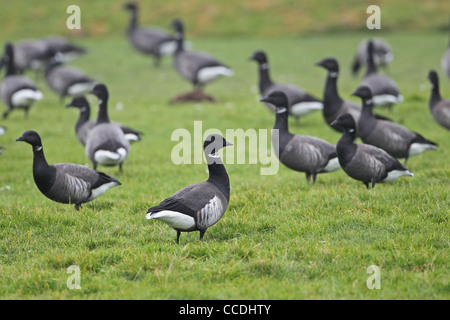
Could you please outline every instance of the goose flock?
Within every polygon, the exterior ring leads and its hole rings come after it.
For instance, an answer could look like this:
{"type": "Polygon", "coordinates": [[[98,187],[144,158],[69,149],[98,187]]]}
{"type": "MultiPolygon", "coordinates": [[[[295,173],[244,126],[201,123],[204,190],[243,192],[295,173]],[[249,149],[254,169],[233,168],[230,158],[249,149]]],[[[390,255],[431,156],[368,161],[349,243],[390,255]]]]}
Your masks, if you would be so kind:
{"type": "MultiPolygon", "coordinates": [[[[378,107],[386,107],[393,112],[392,107],[404,101],[396,82],[380,70],[388,67],[394,57],[390,45],[380,37],[362,41],[358,47],[350,69],[355,78],[362,68],[366,69],[359,85],[351,95],[360,99],[361,103],[342,99],[338,91],[339,63],[335,57],[326,57],[315,64],[327,71],[322,98],[316,97],[306,89],[291,83],[278,83],[271,80],[268,55],[266,51],[254,48],[249,60],[256,62],[260,100],[275,116],[272,139],[274,153],[281,163],[289,169],[305,174],[307,183],[315,184],[318,174],[335,172],[342,169],[348,177],[361,182],[369,189],[379,183],[390,182],[402,177],[414,177],[413,173],[405,165],[411,156],[438,149],[438,144],[424,137],[427,133],[418,133],[374,112],[378,107]],[[342,136],[336,145],[320,138],[308,135],[306,127],[303,135],[290,133],[288,117],[297,119],[316,111],[321,111],[326,126],[338,132],[342,136]],[[363,143],[354,143],[358,138],[363,143]],[[404,159],[403,165],[398,159],[404,159]]],[[[6,108],[3,116],[4,122],[13,110],[22,109],[28,118],[30,108],[45,96],[26,73],[31,71],[41,75],[49,87],[59,98],[62,104],[67,97],[72,100],[64,105],[79,110],[78,119],[74,119],[74,131],[93,167],[70,163],[47,164],[41,138],[37,132],[26,128],[22,135],[16,139],[32,146],[33,156],[32,172],[35,183],[41,193],[55,202],[73,204],[78,211],[82,205],[95,199],[114,187],[122,185],[118,179],[97,170],[98,166],[106,167],[117,166],[123,175],[125,162],[131,154],[132,143],[143,140],[143,132],[111,120],[108,113],[109,91],[106,83],[101,83],[84,71],[69,65],[70,61],[87,53],[86,49],[72,44],[62,37],[53,36],[40,39],[28,39],[15,43],[6,42],[0,62],[0,72],[5,72],[0,84],[0,96],[6,108]],[[91,108],[87,95],[93,95],[98,101],[98,112],[95,120],[90,119],[91,108]]],[[[216,101],[213,97],[204,93],[205,86],[218,78],[234,76],[234,69],[206,52],[190,50],[185,41],[185,24],[179,17],[171,21],[172,32],[156,27],[142,26],[138,23],[139,5],[129,2],[122,7],[131,13],[126,35],[132,47],[141,54],[150,56],[157,70],[166,56],[172,57],[174,71],[192,86],[192,91],[173,98],[170,102],[216,101]]],[[[233,145],[217,133],[204,139],[203,150],[209,173],[208,180],[185,187],[160,203],[149,208],[145,218],[162,221],[176,231],[176,242],[179,243],[181,232],[199,231],[201,240],[207,229],[215,224],[223,217],[230,200],[230,180],[218,150],[233,145]]],[[[430,70],[428,76],[432,88],[429,103],[429,110],[439,129],[450,130],[450,101],[440,96],[438,71],[430,70]]],[[[450,42],[442,58],[441,63],[443,73],[450,78],[450,42]]],[[[0,126],[0,135],[5,134],[5,127],[0,126]]],[[[0,154],[6,149],[0,146],[0,154]]]]}

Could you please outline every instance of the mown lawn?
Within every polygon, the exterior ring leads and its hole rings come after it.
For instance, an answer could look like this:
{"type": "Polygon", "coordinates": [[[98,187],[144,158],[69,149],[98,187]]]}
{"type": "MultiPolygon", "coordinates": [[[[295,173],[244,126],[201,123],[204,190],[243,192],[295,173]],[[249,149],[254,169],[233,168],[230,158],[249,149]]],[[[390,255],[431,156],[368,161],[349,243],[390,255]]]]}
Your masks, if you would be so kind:
{"type": "MultiPolygon", "coordinates": [[[[168,105],[169,99],[190,89],[189,84],[180,79],[172,68],[171,59],[164,60],[161,69],[154,69],[151,61],[132,50],[124,38],[80,39],[79,43],[89,48],[90,54],[72,63],[108,85],[110,92],[110,118],[146,132],[143,141],[133,145],[122,174],[115,168],[99,167],[105,172],[118,178],[123,184],[75,212],[72,206],[54,203],[40,194],[32,178],[32,153],[28,144],[14,142],[25,130],[33,129],[41,133],[48,163],[67,162],[89,164],[85,154],[74,133],[77,111],[63,107],[41,78],[35,80],[46,96],[31,110],[29,119],[24,119],[22,112],[14,112],[7,121],[0,121],[8,130],[0,141],[7,149],[0,159],[0,299],[13,299],[290,299],[450,299],[449,272],[449,244],[450,144],[449,133],[433,122],[427,106],[430,89],[426,78],[429,68],[437,68],[441,76],[442,95],[450,97],[449,79],[444,79],[438,65],[447,40],[441,34],[427,33],[390,33],[382,34],[392,45],[396,59],[388,71],[398,84],[406,101],[395,107],[393,113],[379,112],[439,143],[440,149],[411,158],[407,166],[416,176],[366,190],[363,184],[349,178],[341,171],[319,176],[316,185],[308,185],[303,174],[293,172],[281,166],[277,175],[263,176],[259,174],[262,165],[236,164],[226,165],[232,185],[230,205],[222,220],[208,230],[203,241],[198,241],[198,233],[182,234],[179,246],[175,244],[175,232],[162,222],[145,220],[146,210],[184,186],[207,179],[206,165],[174,165],[171,160],[172,132],[180,127],[193,131],[194,121],[202,121],[203,129],[270,129],[275,119],[255,97],[256,65],[246,59],[258,48],[268,51],[273,78],[278,81],[295,83],[321,97],[326,72],[313,64],[322,58],[334,55],[341,63],[339,86],[342,96],[348,98],[360,81],[350,76],[349,67],[356,44],[371,33],[355,33],[314,36],[267,38],[245,37],[191,38],[194,48],[210,52],[235,69],[235,77],[218,80],[205,89],[219,100],[214,104],[168,105]],[[381,268],[381,290],[368,290],[366,269],[373,264],[381,268]],[[68,278],[67,267],[77,265],[81,270],[81,290],[69,290],[65,284],[68,278]]],[[[292,132],[317,136],[335,144],[341,136],[325,125],[320,112],[301,119],[300,124],[290,121],[292,132]]],[[[94,115],[97,101],[91,97],[94,115]]]]}

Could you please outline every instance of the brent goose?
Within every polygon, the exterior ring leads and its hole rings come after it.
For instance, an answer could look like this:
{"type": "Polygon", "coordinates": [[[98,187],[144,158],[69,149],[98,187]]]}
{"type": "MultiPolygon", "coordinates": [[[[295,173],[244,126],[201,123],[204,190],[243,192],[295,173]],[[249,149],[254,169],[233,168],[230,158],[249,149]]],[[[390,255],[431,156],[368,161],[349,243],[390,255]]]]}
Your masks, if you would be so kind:
{"type": "MultiPolygon", "coordinates": [[[[303,116],[315,110],[322,110],[324,106],[322,102],[319,99],[308,93],[303,89],[297,86],[290,84],[286,84],[274,83],[271,79],[269,71],[269,65],[267,55],[264,51],[256,51],[249,59],[257,62],[259,67],[259,89],[262,97],[267,97],[271,92],[278,91],[282,91],[287,95],[289,104],[288,109],[288,113],[296,118],[303,116]]],[[[265,104],[272,112],[277,109],[271,104],[265,104]]]]}
{"type": "Polygon", "coordinates": [[[345,173],[352,178],[363,182],[368,190],[370,182],[374,189],[375,183],[380,183],[392,181],[402,176],[415,176],[396,159],[380,148],[365,144],[355,144],[354,141],[356,137],[356,124],[353,118],[350,114],[345,114],[339,116],[331,125],[340,127],[344,130],[344,134],[338,142],[337,147],[337,152],[340,164],[345,173]]]}
{"type": "Polygon", "coordinates": [[[437,144],[424,138],[419,134],[411,131],[400,125],[393,122],[382,120],[377,120],[373,115],[373,102],[371,90],[366,86],[359,86],[352,95],[362,98],[363,109],[358,126],[358,135],[364,143],[375,146],[384,150],[392,156],[396,158],[405,158],[405,165],[408,158],[430,149],[437,149],[437,144]]]}
{"type": "Polygon", "coordinates": [[[392,110],[393,105],[403,101],[403,98],[400,94],[396,84],[392,79],[386,76],[379,74],[376,66],[374,60],[374,46],[373,41],[369,41],[367,48],[367,70],[365,75],[361,83],[361,85],[367,86],[371,89],[373,97],[373,102],[375,106],[383,107],[384,106],[388,107],[389,110],[392,110]]]}
{"type": "Polygon", "coordinates": [[[182,189],[163,201],[157,206],[149,208],[146,215],[146,219],[155,219],[163,221],[171,227],[176,230],[177,234],[176,242],[179,243],[179,239],[181,232],[185,232],[200,231],[200,241],[207,229],[219,221],[222,217],[228,206],[230,195],[230,185],[229,178],[218,152],[221,148],[232,145],[224,139],[221,135],[216,134],[207,136],[203,146],[209,172],[209,177],[207,181],[195,184],[182,189]]]}
{"type": "MultiPolygon", "coordinates": [[[[373,38],[374,52],[374,60],[375,64],[379,67],[387,67],[388,64],[393,61],[394,57],[391,49],[388,43],[384,40],[380,38],[373,38]]],[[[369,41],[364,39],[358,46],[352,65],[352,73],[355,77],[362,66],[365,66],[367,62],[367,49],[369,41]]]]}
{"type": "Polygon", "coordinates": [[[442,99],[440,94],[439,85],[439,80],[437,72],[432,69],[429,73],[428,77],[430,81],[432,86],[432,90],[429,102],[430,111],[434,119],[438,124],[447,129],[450,129],[450,99],[442,99]]]}
{"type": "Polygon", "coordinates": [[[14,46],[14,65],[16,70],[18,74],[22,74],[25,71],[30,69],[35,70],[44,69],[47,62],[53,55],[48,46],[43,40],[39,39],[27,39],[17,42],[14,46]]]}
{"type": "Polygon", "coordinates": [[[45,73],[45,78],[50,88],[60,96],[61,103],[67,95],[72,97],[84,95],[90,92],[96,83],[93,79],[77,68],[65,65],[62,62],[62,58],[59,53],[48,62],[45,73]]]}
{"type": "Polygon", "coordinates": [[[57,202],[74,204],[77,211],[82,204],[91,201],[104,193],[111,188],[121,184],[118,180],[103,173],[80,165],[68,163],[62,163],[51,165],[48,164],[44,155],[41,139],[37,132],[29,130],[25,132],[15,141],[23,141],[31,145],[34,154],[33,161],[33,174],[34,180],[40,192],[50,199],[57,202]]]}
{"type": "Polygon", "coordinates": [[[176,47],[174,54],[174,67],[179,74],[193,85],[194,89],[194,94],[190,93],[182,97],[177,98],[172,101],[183,101],[183,97],[189,101],[191,96],[196,98],[199,100],[206,100],[215,101],[212,97],[203,94],[202,90],[206,84],[222,76],[232,76],[233,72],[230,68],[226,66],[207,53],[203,52],[185,50],[184,45],[184,25],[180,19],[174,19],[171,24],[175,31],[176,47]]]}
{"type": "Polygon", "coordinates": [[[99,100],[99,107],[97,119],[95,125],[88,133],[86,141],[85,151],[88,158],[92,161],[94,169],[96,169],[98,164],[105,166],[112,166],[119,165],[119,170],[122,171],[123,163],[128,155],[130,147],[129,143],[120,127],[110,122],[107,109],[107,105],[109,96],[108,90],[104,84],[96,84],[91,93],[95,95],[99,100]]]}
{"type": "Polygon", "coordinates": [[[16,74],[16,70],[14,64],[14,50],[12,44],[8,43],[5,46],[5,52],[3,57],[0,61],[0,69],[5,63],[6,67],[6,74],[3,80],[0,84],[0,96],[8,108],[3,114],[3,118],[7,118],[10,112],[14,109],[23,109],[25,112],[25,117],[27,117],[29,110],[35,101],[43,99],[43,94],[39,91],[31,80],[24,76],[16,74]]]}
{"type": "Polygon", "coordinates": [[[174,37],[167,32],[159,28],[151,27],[142,27],[138,25],[138,4],[131,2],[125,4],[123,7],[131,12],[131,17],[127,32],[128,37],[133,47],[142,53],[153,56],[154,60],[154,64],[156,67],[160,65],[161,56],[172,55],[176,47],[174,37]]]}
{"type": "Polygon", "coordinates": [[[314,184],[318,173],[322,173],[334,171],[340,168],[336,152],[336,147],[330,143],[315,137],[290,134],[288,127],[288,99],[285,93],[281,91],[275,91],[259,101],[273,104],[276,108],[276,119],[274,127],[274,132],[278,132],[278,135],[272,133],[272,144],[276,154],[282,164],[293,170],[305,173],[307,181],[310,182],[311,175],[314,184]]]}
{"type": "MultiPolygon", "coordinates": [[[[77,137],[82,145],[85,146],[88,133],[91,129],[95,126],[96,122],[90,120],[90,105],[88,100],[83,96],[73,98],[71,102],[65,106],[68,107],[74,107],[80,110],[79,117],[75,125],[75,130],[77,137]]],[[[141,139],[142,132],[133,129],[122,125],[116,122],[111,123],[118,125],[125,135],[125,137],[129,142],[140,141],[141,139]]]]}

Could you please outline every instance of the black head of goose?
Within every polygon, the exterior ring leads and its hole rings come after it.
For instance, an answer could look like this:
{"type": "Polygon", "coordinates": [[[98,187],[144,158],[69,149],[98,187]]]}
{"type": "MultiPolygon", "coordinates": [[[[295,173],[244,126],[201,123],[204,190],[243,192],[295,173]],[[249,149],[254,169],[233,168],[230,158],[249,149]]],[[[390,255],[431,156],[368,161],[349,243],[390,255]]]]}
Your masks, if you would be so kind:
{"type": "MultiPolygon", "coordinates": [[[[71,102],[65,106],[68,107],[74,107],[80,110],[79,117],[76,123],[75,127],[75,131],[80,142],[84,146],[85,146],[88,133],[95,125],[95,121],[90,121],[90,105],[88,100],[83,96],[73,98],[71,102]]],[[[122,124],[115,122],[111,123],[118,125],[125,135],[125,138],[130,142],[141,141],[143,133],[129,127],[123,126],[122,124]]]]}
{"type": "Polygon", "coordinates": [[[206,84],[222,76],[232,76],[234,73],[232,69],[217,60],[208,53],[196,51],[187,51],[184,47],[184,24],[179,18],[172,21],[171,27],[175,30],[176,49],[174,53],[174,66],[176,70],[182,77],[191,82],[194,87],[194,90],[201,91],[206,84]]]}
{"type": "Polygon", "coordinates": [[[3,118],[7,118],[10,112],[15,109],[23,109],[25,112],[25,117],[27,117],[29,110],[35,102],[43,98],[43,94],[38,90],[33,82],[28,78],[24,76],[16,74],[17,72],[14,62],[14,49],[12,43],[6,43],[4,50],[4,54],[0,61],[0,70],[4,65],[6,69],[6,74],[1,83],[0,84],[0,96],[7,107],[7,109],[3,114],[3,118]]]}
{"type": "Polygon", "coordinates": [[[97,82],[77,68],[63,64],[63,57],[58,52],[47,64],[45,72],[45,78],[48,85],[53,91],[59,95],[61,102],[63,101],[66,96],[70,96],[75,97],[84,95],[90,92],[97,82]]]}
{"type": "Polygon", "coordinates": [[[441,66],[444,73],[449,79],[450,77],[450,20],[449,18],[448,32],[449,32],[448,36],[449,36],[447,48],[441,60],[441,66]]]}
{"type": "Polygon", "coordinates": [[[33,174],[34,180],[40,192],[50,199],[57,202],[74,204],[77,211],[82,204],[91,201],[104,193],[111,188],[121,184],[118,180],[103,173],[80,165],[68,163],[61,163],[53,165],[48,164],[44,155],[41,139],[38,133],[30,130],[23,133],[16,141],[23,141],[31,145],[34,154],[33,161],[33,174]]]}
{"type": "Polygon", "coordinates": [[[369,182],[374,187],[376,183],[379,183],[392,181],[402,176],[413,176],[413,174],[396,159],[382,149],[366,144],[355,144],[354,141],[356,138],[356,124],[353,118],[350,114],[345,114],[340,116],[330,125],[340,127],[344,132],[337,145],[337,153],[340,165],[347,175],[356,180],[361,181],[369,188],[369,182]]]}
{"type": "Polygon", "coordinates": [[[129,10],[131,14],[129,25],[127,31],[127,35],[133,47],[142,53],[153,56],[155,67],[159,67],[162,56],[172,55],[176,47],[173,36],[164,30],[154,27],[140,27],[138,24],[138,5],[132,1],[124,5],[124,9],[129,10]]]}
{"type": "MultiPolygon", "coordinates": [[[[384,40],[380,38],[373,38],[372,40],[374,47],[374,61],[377,67],[387,67],[387,65],[393,61],[394,57],[391,49],[389,44],[384,40]]],[[[357,75],[361,67],[367,65],[367,49],[369,41],[364,39],[358,46],[352,65],[352,72],[353,76],[357,75]]]]}
{"type": "MultiPolygon", "coordinates": [[[[278,91],[282,91],[287,95],[289,104],[288,109],[288,113],[298,119],[298,118],[314,111],[323,109],[323,103],[319,99],[308,93],[303,89],[295,85],[289,84],[274,83],[270,77],[269,66],[267,55],[264,51],[260,50],[254,52],[252,56],[248,59],[257,62],[259,75],[259,90],[262,97],[267,97],[271,92],[278,91]]],[[[269,103],[264,103],[271,111],[275,111],[275,107],[269,103]]]]}
{"type": "Polygon", "coordinates": [[[200,241],[207,229],[216,223],[221,219],[227,208],[230,196],[230,185],[229,178],[218,152],[221,148],[232,145],[219,135],[215,134],[207,137],[203,146],[209,172],[209,177],[207,181],[189,186],[182,189],[163,201],[157,206],[149,208],[146,215],[146,219],[155,219],[163,221],[171,227],[176,230],[177,234],[176,242],[179,243],[179,239],[181,232],[185,232],[200,231],[200,241]]]}
{"type": "Polygon", "coordinates": [[[108,90],[104,84],[97,84],[94,88],[91,93],[98,97],[99,103],[99,107],[97,119],[94,127],[89,132],[86,141],[85,151],[87,156],[92,162],[95,170],[98,164],[105,166],[112,166],[119,165],[120,172],[122,169],[123,163],[128,155],[130,147],[129,143],[120,127],[110,122],[107,107],[109,96],[108,90]]]}
{"type": "Polygon", "coordinates": [[[430,98],[429,103],[429,108],[432,115],[434,119],[438,124],[447,129],[450,129],[450,99],[442,99],[440,92],[439,85],[439,78],[437,72],[433,70],[431,70],[428,75],[428,78],[431,83],[432,89],[430,98]]]}
{"type": "Polygon", "coordinates": [[[375,106],[381,107],[386,106],[391,110],[393,105],[403,101],[403,97],[401,96],[397,86],[394,81],[390,78],[386,76],[379,74],[374,60],[374,46],[373,41],[369,41],[367,47],[367,70],[365,75],[360,85],[368,86],[371,90],[373,95],[373,101],[375,106]]]}
{"type": "Polygon", "coordinates": [[[373,98],[370,87],[364,86],[359,86],[352,95],[362,98],[363,109],[358,124],[358,134],[364,143],[375,146],[384,150],[392,156],[396,158],[405,158],[405,164],[409,157],[419,154],[430,149],[437,149],[437,144],[425,138],[419,134],[411,131],[400,125],[390,121],[380,120],[376,119],[373,115],[373,98]]]}
{"type": "Polygon", "coordinates": [[[305,173],[308,183],[312,175],[313,183],[315,182],[317,174],[334,171],[340,168],[336,152],[336,147],[328,142],[318,138],[309,136],[295,135],[289,132],[288,125],[288,115],[287,111],[288,105],[288,100],[286,94],[280,91],[274,91],[260,101],[273,104],[276,108],[276,119],[272,136],[272,145],[275,152],[281,163],[293,170],[305,173]]]}

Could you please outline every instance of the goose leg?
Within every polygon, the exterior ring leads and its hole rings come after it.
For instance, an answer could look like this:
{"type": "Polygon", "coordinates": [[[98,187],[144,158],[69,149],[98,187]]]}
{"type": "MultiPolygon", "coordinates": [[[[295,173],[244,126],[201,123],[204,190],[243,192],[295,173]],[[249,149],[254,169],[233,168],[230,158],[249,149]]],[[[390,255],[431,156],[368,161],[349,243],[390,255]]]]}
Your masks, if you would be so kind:
{"type": "Polygon", "coordinates": [[[369,188],[369,183],[368,182],[364,182],[364,186],[365,185],[368,190],[369,188]]]}
{"type": "Polygon", "coordinates": [[[6,119],[8,117],[10,110],[8,110],[4,112],[3,115],[3,119],[6,119]]]}
{"type": "Polygon", "coordinates": [[[304,174],[306,175],[306,179],[309,184],[311,179],[311,174],[309,173],[304,174]]]}
{"type": "Polygon", "coordinates": [[[317,175],[317,173],[313,173],[312,176],[313,180],[313,184],[315,184],[317,175]]]}
{"type": "Polygon", "coordinates": [[[96,170],[97,168],[97,164],[94,160],[93,165],[93,169],[96,170]]]}
{"type": "Polygon", "coordinates": [[[155,56],[154,59],[154,66],[155,68],[159,68],[161,60],[161,57],[159,56],[155,56]]]}
{"type": "Polygon", "coordinates": [[[180,231],[177,231],[177,234],[176,243],[179,244],[179,240],[181,233],[180,231]]]}
{"type": "Polygon", "coordinates": [[[200,234],[200,240],[203,240],[203,237],[206,231],[207,230],[199,230],[200,234]]]}
{"type": "Polygon", "coordinates": [[[81,209],[81,204],[75,204],[75,210],[79,211],[80,207],[81,209]]]}
{"type": "Polygon", "coordinates": [[[372,189],[375,187],[375,182],[376,184],[375,180],[376,179],[371,179],[372,189]]]}
{"type": "Polygon", "coordinates": [[[119,172],[123,172],[122,171],[123,162],[119,164],[119,172]]]}

